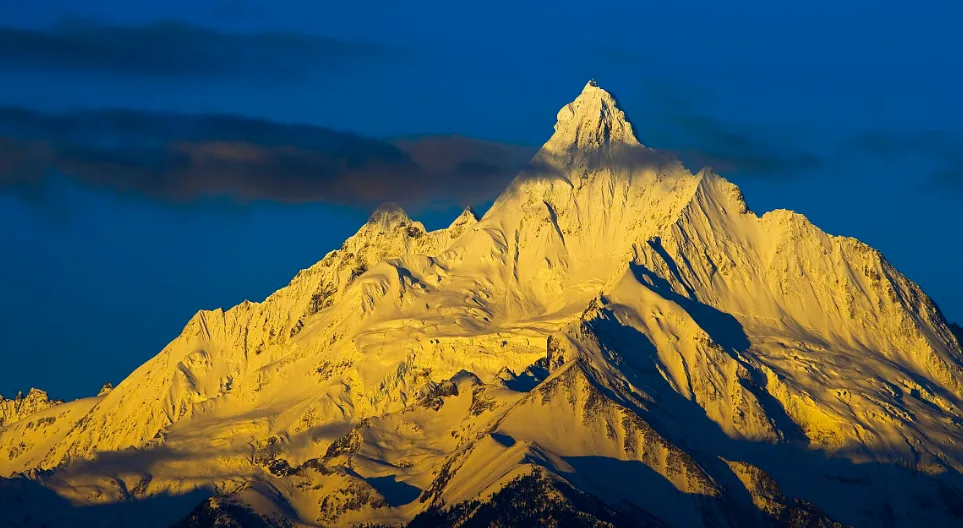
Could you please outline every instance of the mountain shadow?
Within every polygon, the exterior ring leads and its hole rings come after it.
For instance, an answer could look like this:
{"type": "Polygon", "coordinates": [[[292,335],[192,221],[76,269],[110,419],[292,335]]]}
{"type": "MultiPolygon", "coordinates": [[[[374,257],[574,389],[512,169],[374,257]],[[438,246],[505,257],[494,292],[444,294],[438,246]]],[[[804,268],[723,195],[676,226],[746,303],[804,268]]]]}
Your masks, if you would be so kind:
{"type": "Polygon", "coordinates": [[[35,480],[24,478],[0,478],[0,525],[21,528],[61,527],[94,528],[109,526],[135,526],[147,528],[165,528],[178,521],[201,501],[211,496],[211,491],[200,489],[181,495],[160,494],[141,498],[106,504],[76,505],[35,480]]]}
{"type": "Polygon", "coordinates": [[[417,499],[422,490],[415,486],[401,481],[398,481],[396,475],[387,475],[389,476],[366,478],[364,480],[383,496],[386,502],[389,507],[396,507],[408,504],[417,499]]]}
{"type": "MultiPolygon", "coordinates": [[[[688,290],[689,296],[683,296],[673,290],[669,282],[642,265],[633,263],[630,267],[637,280],[642,284],[647,286],[662,297],[677,304],[684,309],[703,330],[709,335],[712,340],[721,346],[732,355],[736,352],[745,350],[750,347],[750,342],[745,331],[742,326],[734,316],[702,303],[694,298],[694,293],[683,279],[674,262],[666,254],[666,263],[670,265],[670,270],[683,287],[688,290]]],[[[650,241],[650,245],[660,249],[660,255],[665,252],[658,243],[650,241]]]]}
{"type": "Polygon", "coordinates": [[[963,347],[963,327],[962,327],[955,323],[950,322],[948,325],[949,328],[956,338],[961,347],[963,347]]]}
{"type": "Polygon", "coordinates": [[[200,504],[183,519],[175,524],[171,525],[171,528],[288,528],[290,524],[283,522],[272,522],[257,514],[254,510],[243,505],[227,500],[211,497],[200,504]]]}
{"type": "MultiPolygon", "coordinates": [[[[698,403],[680,395],[662,375],[646,376],[643,382],[652,389],[657,401],[647,409],[636,406],[631,409],[667,440],[681,448],[722,485],[735,504],[751,505],[750,493],[726,461],[747,463],[764,471],[785,495],[789,509],[770,519],[773,526],[817,526],[828,519],[854,526],[927,525],[924,519],[945,518],[963,525],[963,476],[951,471],[929,474],[915,471],[899,462],[899,453],[876,452],[877,460],[893,459],[893,463],[874,461],[857,463],[841,455],[810,448],[806,437],[773,397],[761,389],[763,407],[778,405],[778,409],[765,408],[787,439],[776,444],[729,437],[698,403]],[[857,510],[853,496],[872,497],[873,511],[857,510]],[[928,511],[942,511],[941,515],[921,515],[928,511]]],[[[647,337],[633,328],[620,324],[612,317],[602,317],[592,321],[592,329],[603,346],[612,347],[624,356],[630,354],[655,354],[655,347],[647,337]]],[[[599,391],[624,404],[631,404],[608,388],[593,381],[599,391]]],[[[628,379],[638,379],[639,373],[629,371],[624,367],[619,367],[628,379]]],[[[861,448],[842,446],[838,453],[855,453],[861,448]]],[[[627,463],[614,460],[608,464],[627,463]]]]}
{"type": "Polygon", "coordinates": [[[524,527],[561,526],[574,528],[607,526],[626,527],[661,527],[668,526],[645,512],[637,511],[635,515],[628,515],[610,507],[598,498],[578,490],[562,481],[545,476],[539,470],[530,474],[518,477],[485,501],[471,500],[446,508],[434,506],[416,516],[406,527],[411,528],[457,527],[466,528],[476,528],[502,526],[524,527]]]}

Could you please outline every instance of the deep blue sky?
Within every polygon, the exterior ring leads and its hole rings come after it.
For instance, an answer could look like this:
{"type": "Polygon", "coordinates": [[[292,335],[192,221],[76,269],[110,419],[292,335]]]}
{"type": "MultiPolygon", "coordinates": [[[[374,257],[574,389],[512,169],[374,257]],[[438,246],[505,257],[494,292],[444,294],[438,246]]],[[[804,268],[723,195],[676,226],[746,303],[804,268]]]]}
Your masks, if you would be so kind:
{"type": "MultiPolygon", "coordinates": [[[[349,131],[376,138],[448,133],[525,146],[538,145],[550,136],[555,114],[591,77],[618,96],[644,144],[677,150],[695,164],[707,162],[742,186],[750,206],[758,212],[780,207],[798,210],[828,232],[856,237],[875,247],[933,297],[951,320],[963,321],[963,282],[958,278],[963,224],[963,106],[958,99],[963,81],[963,4],[954,0],[905,2],[872,0],[784,2],[460,2],[173,0],[162,2],[37,0],[0,3],[0,106],[41,113],[125,107],[157,115],[221,113],[349,131]]],[[[7,185],[0,190],[0,395],[37,385],[64,399],[95,393],[104,381],[116,382],[163,347],[198,308],[230,307],[244,299],[260,300],[337,246],[366,219],[368,203],[281,203],[271,200],[194,199],[178,194],[122,192],[60,178],[37,186],[7,185]]],[[[433,201],[429,194],[414,214],[431,227],[445,226],[467,198],[433,201]]]]}

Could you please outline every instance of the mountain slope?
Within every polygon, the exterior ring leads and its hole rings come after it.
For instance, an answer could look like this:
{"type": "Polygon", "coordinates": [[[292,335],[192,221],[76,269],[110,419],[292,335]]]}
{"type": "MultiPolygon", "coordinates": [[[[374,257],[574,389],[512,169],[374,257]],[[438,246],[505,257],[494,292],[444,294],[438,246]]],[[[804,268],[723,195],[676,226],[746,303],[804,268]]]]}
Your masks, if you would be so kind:
{"type": "Polygon", "coordinates": [[[825,234],[798,214],[778,210],[759,216],[749,210],[738,188],[707,169],[693,175],[675,159],[640,144],[612,95],[591,83],[559,114],[554,134],[481,220],[468,210],[445,229],[429,232],[394,205],[380,208],[354,236],[263,302],[198,313],[169,345],[113,389],[93,398],[32,411],[0,427],[0,474],[26,478],[78,504],[130,503],[131,524],[146,525],[133,506],[155,498],[208,490],[219,495],[185,515],[184,526],[256,523],[280,526],[383,524],[483,525],[542,516],[564,524],[654,526],[952,525],[961,522],[963,358],[958,338],[930,299],[875,251],[856,240],[825,234]],[[57,412],[56,430],[25,426],[43,420],[57,412]]]}

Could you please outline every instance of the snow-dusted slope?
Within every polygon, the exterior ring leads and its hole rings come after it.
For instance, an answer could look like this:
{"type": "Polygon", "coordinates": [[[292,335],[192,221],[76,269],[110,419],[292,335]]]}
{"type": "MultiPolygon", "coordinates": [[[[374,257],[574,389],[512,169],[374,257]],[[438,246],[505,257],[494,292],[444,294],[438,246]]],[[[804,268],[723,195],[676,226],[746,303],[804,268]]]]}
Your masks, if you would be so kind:
{"type": "Polygon", "coordinates": [[[603,523],[632,526],[857,525],[952,525],[963,521],[961,505],[963,358],[957,336],[928,297],[873,250],[856,240],[828,235],[792,211],[752,214],[737,187],[706,169],[693,175],[677,161],[640,144],[612,96],[592,83],[558,113],[555,133],[481,220],[467,210],[446,229],[430,232],[395,206],[382,207],[354,236],[263,302],[198,313],[175,340],[116,387],[93,398],[19,414],[0,427],[0,473],[32,479],[21,493],[57,493],[25,504],[54,504],[19,524],[64,522],[73,504],[126,504],[130,524],[148,525],[135,506],[206,489],[219,495],[184,516],[183,527],[249,521],[288,525],[504,523],[542,517],[564,525],[603,523]]]}

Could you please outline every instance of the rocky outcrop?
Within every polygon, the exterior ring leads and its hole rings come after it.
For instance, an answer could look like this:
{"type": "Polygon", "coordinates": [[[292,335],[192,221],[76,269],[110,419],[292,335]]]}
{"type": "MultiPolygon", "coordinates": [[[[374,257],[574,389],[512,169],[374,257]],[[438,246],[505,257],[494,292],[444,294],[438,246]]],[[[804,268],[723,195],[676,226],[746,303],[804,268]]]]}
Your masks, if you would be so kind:
{"type": "Polygon", "coordinates": [[[35,388],[31,388],[25,397],[21,391],[13,399],[6,399],[0,396],[0,426],[9,425],[32,414],[42,411],[54,406],[64,403],[63,400],[51,400],[48,396],[46,392],[35,388]]]}

